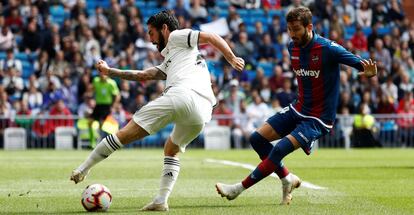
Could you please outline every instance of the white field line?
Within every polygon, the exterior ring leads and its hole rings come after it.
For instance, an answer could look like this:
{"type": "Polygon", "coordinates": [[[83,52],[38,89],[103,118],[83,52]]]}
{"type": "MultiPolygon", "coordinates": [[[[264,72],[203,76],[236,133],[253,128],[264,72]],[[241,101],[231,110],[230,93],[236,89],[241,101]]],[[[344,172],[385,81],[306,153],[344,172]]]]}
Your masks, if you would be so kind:
{"type": "MultiPolygon", "coordinates": [[[[212,163],[222,164],[224,165],[240,167],[251,170],[253,170],[257,167],[250,164],[246,164],[232,161],[225,160],[209,159],[205,159],[205,162],[212,163]]],[[[309,189],[320,190],[325,190],[329,188],[318,186],[306,181],[302,181],[301,186],[309,189]]],[[[278,178],[278,176],[274,173],[273,173],[269,176],[276,178],[278,178]]]]}

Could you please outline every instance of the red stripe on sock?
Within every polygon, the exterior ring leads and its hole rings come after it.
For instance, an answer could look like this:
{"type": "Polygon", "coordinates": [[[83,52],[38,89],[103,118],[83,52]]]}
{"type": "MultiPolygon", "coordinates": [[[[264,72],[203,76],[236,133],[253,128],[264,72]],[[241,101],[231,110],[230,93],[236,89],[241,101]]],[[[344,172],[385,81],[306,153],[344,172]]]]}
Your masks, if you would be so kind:
{"type": "Polygon", "coordinates": [[[271,160],[266,158],[266,159],[261,162],[254,171],[258,170],[261,174],[260,176],[255,176],[258,178],[253,179],[251,178],[251,174],[245,178],[242,182],[243,187],[247,189],[248,188],[252,186],[259,181],[264,178],[271,174],[271,173],[275,171],[276,167],[276,166],[271,160]]]}
{"type": "Polygon", "coordinates": [[[281,179],[287,176],[289,173],[288,169],[284,166],[281,168],[276,168],[276,169],[275,173],[277,174],[280,179],[281,179]]]}

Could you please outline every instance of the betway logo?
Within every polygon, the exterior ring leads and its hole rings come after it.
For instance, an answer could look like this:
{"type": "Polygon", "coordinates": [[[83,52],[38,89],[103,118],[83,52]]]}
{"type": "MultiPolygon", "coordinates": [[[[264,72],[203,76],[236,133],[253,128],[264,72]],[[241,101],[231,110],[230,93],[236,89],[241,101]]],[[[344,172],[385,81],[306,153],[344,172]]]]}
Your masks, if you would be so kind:
{"type": "Polygon", "coordinates": [[[297,70],[293,70],[296,74],[298,76],[309,76],[313,77],[318,78],[320,73],[320,70],[308,70],[301,69],[297,70]]]}

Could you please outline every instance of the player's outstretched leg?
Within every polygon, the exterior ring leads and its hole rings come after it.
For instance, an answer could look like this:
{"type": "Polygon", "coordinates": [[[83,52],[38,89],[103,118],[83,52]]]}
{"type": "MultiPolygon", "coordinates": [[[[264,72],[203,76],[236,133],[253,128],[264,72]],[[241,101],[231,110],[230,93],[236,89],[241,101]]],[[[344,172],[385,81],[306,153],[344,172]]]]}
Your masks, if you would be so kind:
{"type": "Polygon", "coordinates": [[[88,158],[77,168],[73,170],[71,175],[70,180],[74,181],[76,184],[84,180],[90,171],[90,168],[99,162],[105,159],[111,154],[115,151],[119,149],[123,146],[116,135],[115,134],[113,135],[109,135],[107,136],[103,139],[101,141],[90,154],[88,158]]]}
{"type": "MultiPolygon", "coordinates": [[[[267,139],[262,136],[259,132],[256,131],[250,135],[249,141],[253,149],[256,151],[260,158],[262,160],[266,159],[273,148],[273,146],[267,139]]],[[[289,173],[288,169],[284,166],[283,162],[282,161],[277,164],[276,163],[276,168],[275,172],[278,176],[281,179],[287,176],[289,173]]]]}
{"type": "MultiPolygon", "coordinates": [[[[295,150],[295,148],[291,141],[288,137],[284,137],[278,144],[274,146],[270,153],[268,157],[262,161],[252,173],[244,179],[241,183],[233,185],[227,185],[219,183],[216,184],[216,188],[220,195],[224,196],[230,200],[235,198],[244,190],[242,189],[247,189],[269,175],[276,170],[278,164],[280,164],[282,159],[287,155],[295,150]]],[[[293,182],[290,177],[286,176],[284,179],[293,182]]],[[[287,189],[287,193],[290,194],[292,190],[293,190],[291,185],[291,189],[287,189]]]]}

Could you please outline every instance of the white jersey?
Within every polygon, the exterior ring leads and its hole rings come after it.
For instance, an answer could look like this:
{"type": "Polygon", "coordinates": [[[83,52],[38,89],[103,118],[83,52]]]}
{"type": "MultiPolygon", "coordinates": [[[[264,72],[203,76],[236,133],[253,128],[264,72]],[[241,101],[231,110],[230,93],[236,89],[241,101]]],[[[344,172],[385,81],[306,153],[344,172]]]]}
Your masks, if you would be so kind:
{"type": "Polygon", "coordinates": [[[170,33],[166,47],[161,51],[161,55],[164,56],[164,60],[161,65],[155,66],[167,75],[166,82],[166,88],[177,86],[188,88],[193,90],[203,97],[210,101],[212,105],[216,105],[216,99],[212,90],[210,75],[205,61],[202,57],[198,49],[199,31],[194,31],[190,29],[184,29],[180,30],[175,30],[170,33]]]}

